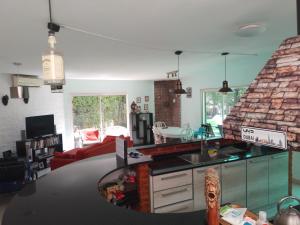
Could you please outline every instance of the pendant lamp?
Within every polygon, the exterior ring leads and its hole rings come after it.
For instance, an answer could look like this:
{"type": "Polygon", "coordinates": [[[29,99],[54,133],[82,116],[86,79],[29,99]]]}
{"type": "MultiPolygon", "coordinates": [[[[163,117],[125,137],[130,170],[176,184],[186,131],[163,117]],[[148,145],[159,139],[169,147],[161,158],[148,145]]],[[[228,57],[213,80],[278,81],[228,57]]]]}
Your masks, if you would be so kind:
{"type": "Polygon", "coordinates": [[[179,56],[178,57],[178,78],[176,82],[176,85],[174,93],[178,95],[184,94],[188,93],[182,88],[182,82],[180,80],[180,56],[182,53],[182,51],[178,51],[180,50],[176,51],[175,50],[175,55],[179,56]]]}
{"type": "Polygon", "coordinates": [[[51,85],[51,89],[52,88],[64,85],[65,83],[64,63],[63,56],[60,52],[55,49],[56,40],[55,35],[56,32],[59,32],[60,28],[60,26],[59,25],[52,22],[51,4],[51,0],[49,0],[49,9],[50,21],[48,24],[47,28],[49,29],[48,36],[48,41],[49,47],[43,55],[42,58],[43,76],[44,84],[49,85],[51,85]]]}
{"type": "Polygon", "coordinates": [[[227,73],[227,55],[229,55],[229,53],[228,52],[224,52],[220,55],[224,56],[225,60],[225,80],[223,81],[222,88],[219,89],[219,92],[226,94],[226,93],[231,92],[232,92],[232,89],[229,87],[228,82],[226,79],[227,73]]]}

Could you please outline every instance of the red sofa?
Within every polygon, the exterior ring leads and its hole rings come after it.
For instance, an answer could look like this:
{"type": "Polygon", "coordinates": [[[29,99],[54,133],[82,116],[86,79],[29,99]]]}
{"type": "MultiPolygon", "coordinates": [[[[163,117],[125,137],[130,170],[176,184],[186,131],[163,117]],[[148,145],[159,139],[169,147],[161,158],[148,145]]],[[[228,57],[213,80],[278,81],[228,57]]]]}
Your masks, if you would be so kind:
{"type": "MultiPolygon", "coordinates": [[[[54,170],[65,165],[84,159],[95,156],[110,153],[112,153],[116,151],[116,137],[114,136],[106,136],[103,142],[90,145],[86,147],[82,148],[76,148],[62,153],[60,152],[55,152],[54,154],[54,158],[51,159],[50,164],[51,170],[54,170]]],[[[128,147],[132,147],[133,143],[130,139],[130,137],[123,137],[127,142],[128,147]]]]}

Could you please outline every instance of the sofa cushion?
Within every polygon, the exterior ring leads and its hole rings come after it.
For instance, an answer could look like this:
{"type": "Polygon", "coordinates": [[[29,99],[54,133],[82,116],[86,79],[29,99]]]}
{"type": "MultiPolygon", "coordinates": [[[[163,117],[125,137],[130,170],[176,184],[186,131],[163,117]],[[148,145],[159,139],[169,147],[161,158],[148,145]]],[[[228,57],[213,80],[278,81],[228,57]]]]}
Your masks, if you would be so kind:
{"type": "Polygon", "coordinates": [[[82,132],[84,133],[84,140],[87,141],[95,141],[99,140],[99,130],[90,130],[82,132]]]}
{"type": "Polygon", "coordinates": [[[116,136],[112,136],[108,135],[109,136],[106,136],[102,142],[103,144],[106,143],[111,142],[116,140],[116,136]]]}
{"type": "Polygon", "coordinates": [[[89,146],[78,150],[76,154],[76,160],[79,160],[87,158],[94,156],[110,153],[115,152],[115,141],[111,141],[113,142],[101,143],[94,144],[89,146]]]}
{"type": "Polygon", "coordinates": [[[74,162],[76,161],[75,157],[74,159],[63,158],[59,158],[55,157],[56,158],[51,159],[50,164],[51,170],[54,170],[61,167],[74,162]]]}
{"type": "Polygon", "coordinates": [[[79,149],[80,151],[80,148],[76,148],[65,152],[54,152],[54,157],[59,158],[70,159],[74,159],[76,158],[76,154],[79,149]]]}
{"type": "Polygon", "coordinates": [[[127,137],[122,136],[124,135],[117,136],[113,136],[107,135],[109,136],[106,136],[102,142],[103,143],[112,142],[110,141],[115,141],[117,137],[124,139],[127,141],[127,145],[128,147],[132,147],[133,145],[133,140],[132,142],[129,136],[127,137]]]}

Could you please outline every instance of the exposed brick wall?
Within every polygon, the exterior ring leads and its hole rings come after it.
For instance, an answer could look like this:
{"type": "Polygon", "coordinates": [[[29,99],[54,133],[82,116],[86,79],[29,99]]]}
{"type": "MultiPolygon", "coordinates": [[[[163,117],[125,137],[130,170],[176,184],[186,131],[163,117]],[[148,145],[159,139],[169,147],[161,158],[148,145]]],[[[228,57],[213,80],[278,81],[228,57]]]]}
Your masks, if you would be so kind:
{"type": "Polygon", "coordinates": [[[150,170],[149,172],[149,167],[147,163],[143,163],[145,164],[140,164],[136,166],[137,182],[138,190],[139,202],[138,211],[148,213],[146,212],[150,212],[150,191],[149,176],[150,170]]]}
{"type": "Polygon", "coordinates": [[[174,80],[167,80],[165,81],[155,81],[154,83],[155,105],[155,121],[162,121],[166,122],[167,126],[173,126],[180,127],[181,125],[181,99],[174,94],[174,90],[176,85],[176,81],[174,80]],[[175,98],[175,102],[173,101],[175,98]]]}
{"type": "Polygon", "coordinates": [[[241,139],[240,130],[241,126],[248,126],[282,131],[286,131],[288,136],[288,146],[294,150],[300,150],[300,36],[296,36],[283,41],[279,48],[251,84],[244,95],[231,111],[224,121],[224,130],[225,138],[239,140],[241,139]]]}

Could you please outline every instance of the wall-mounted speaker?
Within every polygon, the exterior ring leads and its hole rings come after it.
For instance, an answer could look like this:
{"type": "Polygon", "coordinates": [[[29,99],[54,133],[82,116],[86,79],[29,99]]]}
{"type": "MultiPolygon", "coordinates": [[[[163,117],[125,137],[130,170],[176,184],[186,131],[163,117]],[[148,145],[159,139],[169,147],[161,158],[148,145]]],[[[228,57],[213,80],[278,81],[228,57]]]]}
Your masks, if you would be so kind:
{"type": "Polygon", "coordinates": [[[9,99],[8,95],[6,95],[2,97],[2,102],[4,106],[7,106],[9,101],[9,99]]]}

